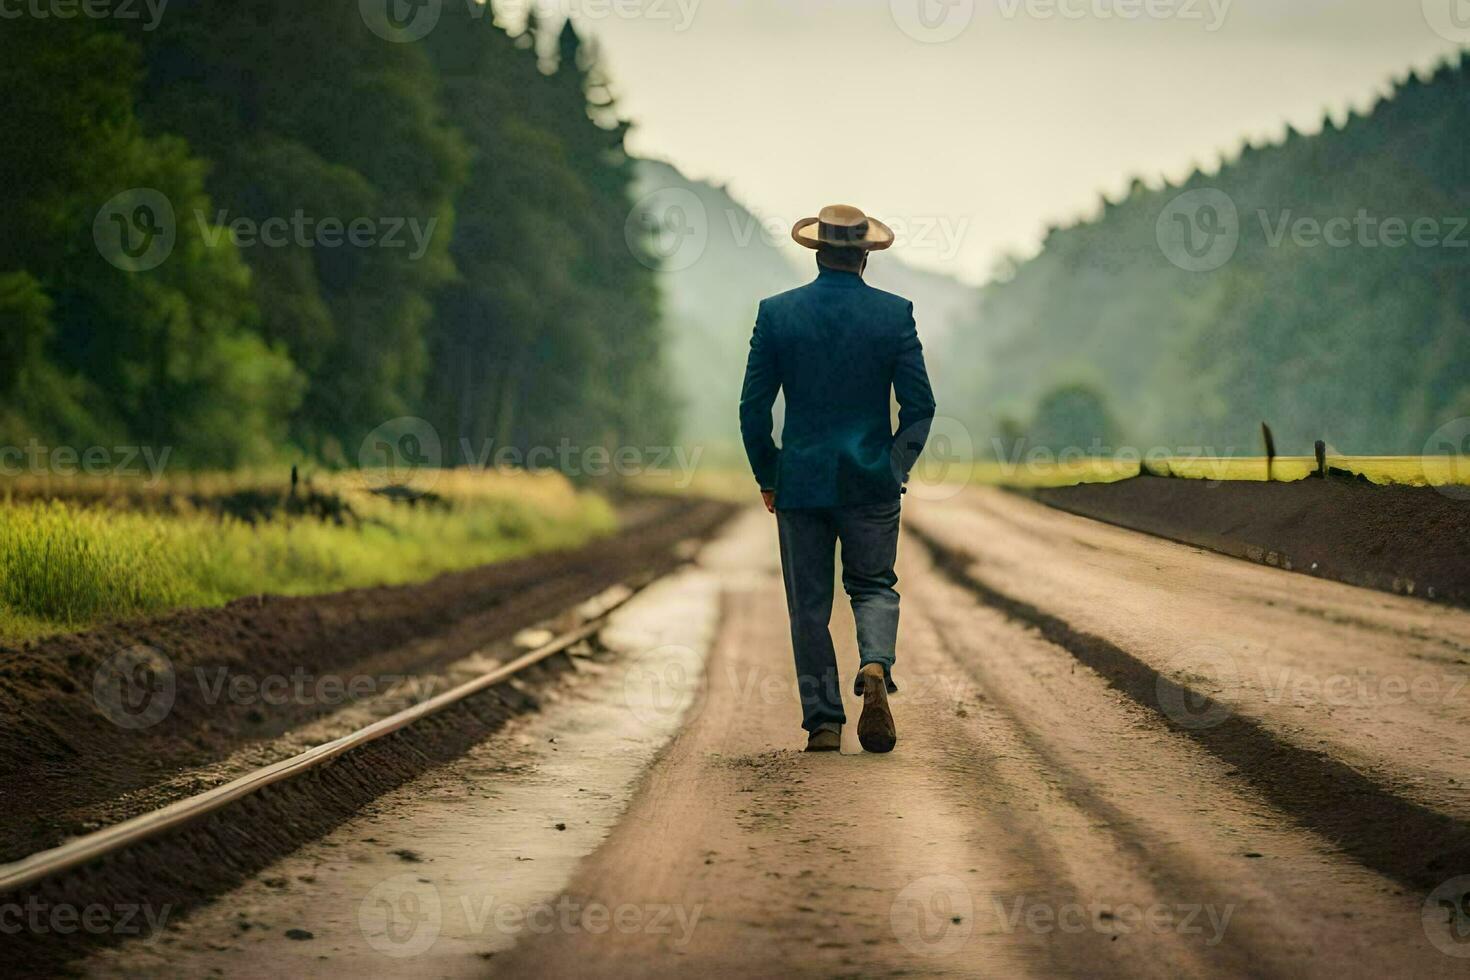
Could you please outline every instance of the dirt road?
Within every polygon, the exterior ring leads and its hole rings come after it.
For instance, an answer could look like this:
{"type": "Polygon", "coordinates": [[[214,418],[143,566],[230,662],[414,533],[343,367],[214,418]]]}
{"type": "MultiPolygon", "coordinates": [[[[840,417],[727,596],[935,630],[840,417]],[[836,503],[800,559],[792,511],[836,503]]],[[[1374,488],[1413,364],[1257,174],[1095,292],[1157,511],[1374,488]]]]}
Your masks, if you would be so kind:
{"type": "MultiPolygon", "coordinates": [[[[87,963],[92,975],[140,975],[167,966],[193,975],[290,976],[365,971],[384,976],[1464,976],[1470,965],[1470,921],[1452,907],[1470,885],[1461,851],[1470,775],[1470,614],[1264,568],[1075,518],[995,493],[912,504],[899,569],[904,600],[896,711],[901,741],[892,756],[863,755],[849,725],[842,756],[804,756],[771,519],[749,512],[706,550],[698,567],[640,597],[626,613],[618,658],[591,666],[561,700],[510,730],[515,752],[494,745],[430,774],[146,945],[122,946],[87,963]]],[[[850,618],[841,610],[833,621],[846,676],[856,667],[850,618]]]]}

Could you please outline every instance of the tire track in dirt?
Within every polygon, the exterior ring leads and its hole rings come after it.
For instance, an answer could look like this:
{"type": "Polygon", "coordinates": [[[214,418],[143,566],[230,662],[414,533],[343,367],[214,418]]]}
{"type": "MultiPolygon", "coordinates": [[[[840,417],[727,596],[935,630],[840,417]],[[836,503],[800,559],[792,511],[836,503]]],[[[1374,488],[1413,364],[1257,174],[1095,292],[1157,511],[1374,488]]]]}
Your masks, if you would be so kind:
{"type": "MultiPolygon", "coordinates": [[[[1197,744],[1160,725],[1155,713],[1120,695],[1098,675],[1028,625],[1020,624],[928,567],[924,549],[912,549],[904,578],[921,584],[905,591],[909,635],[928,630],[975,683],[983,700],[963,705],[969,714],[992,722],[975,731],[970,750],[994,755],[1001,774],[1020,787],[1040,777],[1059,799],[1035,810],[1033,821],[1055,830],[1054,848],[1112,851],[1108,875],[1076,876],[1083,903],[1116,909],[1155,901],[1165,923],[1193,938],[1184,948],[1202,961],[1172,975],[1277,976],[1454,976],[1456,963],[1431,945],[1423,927],[1421,898],[1403,892],[1284,816],[1234,770],[1197,744]],[[1076,811],[1084,826],[1073,832],[1056,814],[1076,811]]],[[[1074,962],[1062,974],[1090,974],[1074,962]]],[[[1133,932],[1148,932],[1135,918],[1133,932]]],[[[1128,960],[1133,973],[1147,968],[1128,960]]]]}
{"type": "Polygon", "coordinates": [[[1294,574],[1140,534],[1043,507],[1011,494],[977,488],[945,505],[914,514],[938,538],[973,554],[971,573],[1008,595],[1059,617],[1078,630],[1104,638],[1143,661],[1254,718],[1284,740],[1324,752],[1414,803],[1470,823],[1470,655],[1470,616],[1465,611],[1294,574]]]}
{"type": "Polygon", "coordinates": [[[923,529],[910,526],[913,533],[934,554],[936,566],[982,601],[1016,621],[1037,629],[1045,639],[1063,648],[1137,704],[1150,710],[1171,730],[1190,738],[1234,768],[1275,806],[1361,863],[1416,891],[1426,893],[1470,864],[1470,824],[1407,800],[1331,756],[1288,743],[1260,723],[1167,676],[1107,639],[1078,629],[1061,618],[1010,595],[971,572],[975,558],[923,529]],[[1191,704],[1199,714],[1224,714],[1223,720],[1208,727],[1185,726],[1163,708],[1162,703],[1191,704]]]}

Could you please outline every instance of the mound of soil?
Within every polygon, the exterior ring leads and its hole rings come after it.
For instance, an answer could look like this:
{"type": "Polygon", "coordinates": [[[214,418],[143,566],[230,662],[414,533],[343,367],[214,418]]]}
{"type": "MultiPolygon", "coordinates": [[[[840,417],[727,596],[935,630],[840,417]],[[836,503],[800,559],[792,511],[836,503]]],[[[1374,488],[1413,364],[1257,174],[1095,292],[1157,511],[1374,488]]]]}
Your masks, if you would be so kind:
{"type": "Polygon", "coordinates": [[[1033,491],[1038,500],[1062,510],[1269,565],[1361,586],[1470,607],[1470,502],[1427,487],[1378,486],[1361,479],[1336,475],[1289,483],[1223,482],[1143,476],[1110,484],[1091,484],[1033,491]]]}
{"type": "Polygon", "coordinates": [[[711,534],[734,508],[705,500],[639,501],[625,508],[624,531],[578,550],[547,554],[445,575],[421,585],[364,589],[308,598],[261,596],[237,600],[222,608],[186,610],[144,621],[126,622],[0,650],[0,794],[8,803],[0,824],[0,861],[12,861],[86,830],[102,802],[115,814],[117,798],[338,709],[345,703],[338,681],[377,680],[427,671],[501,642],[620,581],[666,572],[680,561],[675,545],[711,534]],[[106,704],[115,691],[148,697],[167,691],[168,707],[157,719],[147,714],[154,701],[123,706],[136,717],[117,724],[118,704],[106,704]],[[231,696],[239,688],[251,696],[231,696]]]}
{"type": "MultiPolygon", "coordinates": [[[[174,514],[204,514],[233,518],[252,525],[283,517],[312,518],[339,526],[360,523],[360,519],[349,502],[338,494],[314,489],[309,481],[299,487],[291,484],[265,485],[214,494],[157,489],[135,484],[116,486],[101,482],[56,488],[43,483],[3,487],[0,499],[21,503],[60,501],[77,506],[107,508],[131,512],[174,514]]],[[[374,492],[393,500],[416,504],[422,501],[400,488],[388,487],[374,492]]],[[[423,503],[442,507],[447,505],[442,498],[429,494],[423,503]]]]}

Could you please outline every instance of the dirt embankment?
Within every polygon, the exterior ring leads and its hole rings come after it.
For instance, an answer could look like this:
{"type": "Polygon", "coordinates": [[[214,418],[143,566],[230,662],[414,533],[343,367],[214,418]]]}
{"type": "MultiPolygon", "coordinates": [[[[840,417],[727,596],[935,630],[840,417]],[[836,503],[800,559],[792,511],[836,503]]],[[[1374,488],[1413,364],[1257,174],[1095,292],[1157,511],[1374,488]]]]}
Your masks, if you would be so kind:
{"type": "Polygon", "coordinates": [[[14,860],[90,828],[100,805],[336,710],[353,697],[378,693],[390,680],[424,671],[494,645],[621,580],[665,572],[679,561],[674,548],[681,540],[706,536],[733,510],[725,504],[671,499],[632,504],[624,531],[576,551],[548,554],[447,575],[421,585],[356,590],[312,598],[250,597],[217,609],[185,610],[155,619],[109,625],[80,634],[52,638],[15,649],[0,647],[0,793],[8,803],[0,828],[0,861],[14,860]],[[109,705],[120,694],[130,703],[109,705]],[[168,710],[149,714],[160,703],[168,710]]]}
{"type": "Polygon", "coordinates": [[[1470,502],[1428,487],[1376,486],[1363,480],[1334,476],[1291,483],[1224,482],[1143,477],[1107,484],[1091,484],[1034,491],[1035,499],[1069,512],[1281,568],[1357,585],[1470,607],[1470,502]]]}

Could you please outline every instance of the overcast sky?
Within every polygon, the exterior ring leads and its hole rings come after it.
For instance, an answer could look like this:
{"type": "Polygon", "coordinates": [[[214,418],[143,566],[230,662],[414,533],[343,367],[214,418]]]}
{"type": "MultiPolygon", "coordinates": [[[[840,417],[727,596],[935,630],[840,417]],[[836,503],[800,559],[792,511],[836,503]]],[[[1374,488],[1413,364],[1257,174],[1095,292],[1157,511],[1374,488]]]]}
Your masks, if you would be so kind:
{"type": "Polygon", "coordinates": [[[1059,223],[1095,208],[1100,192],[1118,193],[1131,177],[1179,176],[1196,163],[1213,167],[1222,151],[1280,136],[1287,121],[1306,131],[1318,130],[1324,110],[1368,105],[1411,66],[1427,67],[1470,40],[1469,0],[542,0],[546,9],[567,11],[599,41],[624,113],[636,122],[631,146],[637,154],[668,159],[692,176],[728,184],[737,197],[773,222],[788,223],[831,202],[853,203],[909,232],[902,253],[915,262],[983,282],[999,255],[1034,251],[1046,222],[1059,223]]]}

